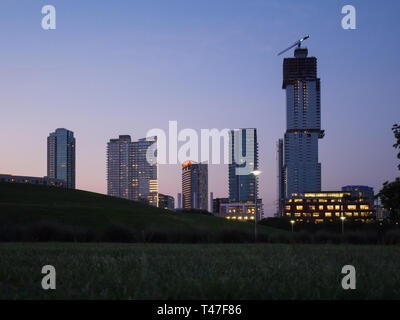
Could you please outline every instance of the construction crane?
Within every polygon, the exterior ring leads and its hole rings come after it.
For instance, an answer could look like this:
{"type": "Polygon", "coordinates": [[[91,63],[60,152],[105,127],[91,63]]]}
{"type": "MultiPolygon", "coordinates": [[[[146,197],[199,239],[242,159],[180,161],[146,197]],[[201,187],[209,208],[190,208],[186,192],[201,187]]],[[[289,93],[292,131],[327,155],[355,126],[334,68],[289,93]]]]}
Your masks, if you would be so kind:
{"type": "Polygon", "coordinates": [[[278,56],[282,54],[296,46],[299,48],[301,47],[302,42],[310,37],[311,36],[307,35],[301,39],[297,41],[292,45],[286,49],[282,51],[279,54],[278,52],[278,56]]]}

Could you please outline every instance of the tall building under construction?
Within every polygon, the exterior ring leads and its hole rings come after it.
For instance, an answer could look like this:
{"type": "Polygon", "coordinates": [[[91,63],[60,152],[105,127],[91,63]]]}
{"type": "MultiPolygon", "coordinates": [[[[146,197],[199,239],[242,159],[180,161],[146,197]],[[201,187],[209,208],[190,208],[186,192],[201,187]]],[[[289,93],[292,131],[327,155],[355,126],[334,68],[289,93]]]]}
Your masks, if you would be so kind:
{"type": "Polygon", "coordinates": [[[294,57],[284,59],[283,64],[283,79],[282,88],[286,93],[286,131],[284,136],[283,145],[278,141],[278,213],[282,211],[282,206],[284,198],[288,198],[295,194],[302,194],[306,192],[317,192],[321,190],[321,164],[318,158],[318,140],[324,137],[324,132],[321,128],[321,117],[320,80],[317,75],[317,58],[313,57],[308,57],[308,49],[300,47],[300,42],[294,53],[294,57]]]}

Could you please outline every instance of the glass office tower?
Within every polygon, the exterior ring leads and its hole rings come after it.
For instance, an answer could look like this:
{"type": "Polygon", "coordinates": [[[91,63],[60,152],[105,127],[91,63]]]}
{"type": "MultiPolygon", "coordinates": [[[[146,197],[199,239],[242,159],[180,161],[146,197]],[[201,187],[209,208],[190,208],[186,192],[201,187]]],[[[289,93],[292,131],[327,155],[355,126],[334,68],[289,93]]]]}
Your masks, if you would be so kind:
{"type": "Polygon", "coordinates": [[[47,139],[47,178],[64,180],[67,188],[75,189],[75,140],[73,132],[63,128],[59,128],[49,135],[47,139]]]}
{"type": "Polygon", "coordinates": [[[182,203],[184,209],[199,209],[208,211],[208,163],[197,163],[190,161],[188,161],[182,164],[182,197],[183,205],[182,203]]]}
{"type": "Polygon", "coordinates": [[[257,133],[255,128],[247,128],[243,129],[239,129],[231,130],[230,135],[230,158],[231,162],[229,165],[229,202],[239,202],[246,201],[254,202],[256,186],[255,183],[255,177],[251,172],[258,169],[258,152],[257,133]]]}

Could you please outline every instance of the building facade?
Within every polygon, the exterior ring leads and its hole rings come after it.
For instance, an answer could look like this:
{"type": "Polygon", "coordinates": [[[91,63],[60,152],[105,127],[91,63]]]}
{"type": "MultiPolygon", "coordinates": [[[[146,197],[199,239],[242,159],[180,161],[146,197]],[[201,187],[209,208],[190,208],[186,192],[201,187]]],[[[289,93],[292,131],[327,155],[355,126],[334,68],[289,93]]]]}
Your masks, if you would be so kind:
{"type": "Polygon", "coordinates": [[[254,202],[257,185],[256,184],[256,178],[251,172],[258,169],[258,152],[257,133],[255,128],[247,128],[243,129],[231,130],[229,144],[230,155],[229,174],[229,202],[245,202],[252,201],[254,202]]]}
{"type": "Polygon", "coordinates": [[[317,76],[317,59],[314,57],[307,57],[308,53],[307,48],[296,48],[294,54],[294,58],[285,58],[283,62],[283,82],[282,87],[286,93],[286,131],[284,136],[283,177],[277,181],[280,184],[284,183],[284,186],[278,186],[279,190],[284,190],[286,199],[294,193],[300,194],[306,192],[319,192],[321,189],[321,164],[318,157],[318,140],[324,137],[324,132],[321,128],[321,110],[320,87],[320,80],[317,76]]]}
{"type": "Polygon", "coordinates": [[[293,194],[291,198],[285,200],[284,213],[285,217],[301,222],[311,222],[315,223],[339,221],[341,217],[355,221],[368,222],[374,221],[376,217],[373,203],[366,198],[358,196],[353,198],[351,192],[339,191],[324,191],[316,193],[293,194]]]}
{"type": "Polygon", "coordinates": [[[365,199],[369,202],[374,203],[375,199],[375,196],[373,188],[368,186],[354,185],[347,185],[349,186],[344,186],[342,187],[342,191],[346,192],[350,192],[351,196],[354,198],[361,198],[365,199]]]}
{"type": "Polygon", "coordinates": [[[225,203],[229,203],[229,198],[217,198],[213,199],[213,208],[212,213],[216,215],[218,215],[220,212],[220,208],[221,204],[225,203]]]}
{"type": "Polygon", "coordinates": [[[75,147],[76,143],[73,132],[63,128],[58,128],[48,136],[47,141],[47,176],[52,179],[64,180],[67,188],[75,189],[75,147]]]}
{"type": "Polygon", "coordinates": [[[285,189],[286,185],[285,180],[284,159],[284,155],[283,154],[284,150],[283,145],[283,139],[279,139],[277,143],[277,179],[278,183],[277,194],[277,206],[275,216],[278,217],[282,215],[285,197],[286,197],[285,189]]]}
{"type": "Polygon", "coordinates": [[[204,210],[208,211],[208,163],[197,163],[190,161],[188,161],[182,164],[182,209],[197,209],[204,210]]]}
{"type": "Polygon", "coordinates": [[[158,196],[158,204],[159,208],[161,208],[169,210],[174,210],[175,208],[175,201],[174,197],[167,195],[159,193],[158,196]]]}
{"type": "Polygon", "coordinates": [[[111,196],[144,202],[154,206],[158,206],[158,175],[157,152],[157,137],[140,139],[137,141],[131,141],[130,135],[120,135],[118,139],[111,139],[107,145],[107,194],[111,196]],[[152,157],[147,157],[148,153],[152,154],[152,157]]]}
{"type": "MultiPolygon", "coordinates": [[[[255,209],[254,200],[249,202],[225,203],[220,203],[218,213],[214,214],[217,216],[222,217],[228,219],[243,221],[255,220],[255,209]]],[[[263,205],[261,199],[258,199],[257,204],[257,213],[258,211],[257,221],[263,218],[263,205]]]]}
{"type": "Polygon", "coordinates": [[[23,176],[19,176],[4,174],[0,174],[0,182],[18,183],[22,183],[38,185],[54,186],[59,187],[66,187],[66,183],[65,180],[49,178],[50,177],[39,177],[23,176]]]}
{"type": "Polygon", "coordinates": [[[177,205],[177,209],[182,209],[182,193],[178,193],[177,196],[177,203],[178,201],[177,205]]]}

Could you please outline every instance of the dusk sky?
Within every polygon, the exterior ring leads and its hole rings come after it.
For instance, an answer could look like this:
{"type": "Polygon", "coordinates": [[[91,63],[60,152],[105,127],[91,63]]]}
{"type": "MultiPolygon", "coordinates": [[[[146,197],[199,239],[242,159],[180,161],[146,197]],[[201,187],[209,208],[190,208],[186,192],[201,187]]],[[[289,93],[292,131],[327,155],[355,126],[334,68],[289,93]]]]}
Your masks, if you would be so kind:
{"type": "MultiPolygon", "coordinates": [[[[399,175],[391,126],[400,120],[399,96],[400,46],[399,0],[371,1],[251,0],[145,1],[1,0],[0,5],[0,124],[0,173],[36,176],[46,176],[46,137],[59,126],[75,132],[77,152],[77,188],[106,194],[106,145],[109,139],[127,133],[135,140],[145,137],[148,130],[155,128],[167,130],[169,120],[178,120],[178,128],[211,129],[256,127],[258,131],[260,170],[260,191],[267,215],[274,214],[277,186],[276,141],[285,134],[285,95],[282,89],[282,59],[293,55],[293,49],[279,58],[276,54],[307,34],[311,37],[304,43],[310,55],[318,58],[318,74],[321,79],[321,115],[325,138],[319,141],[323,190],[338,190],[343,185],[356,184],[373,186],[376,192],[386,180],[392,180],[399,175]],[[357,30],[344,30],[341,26],[341,8],[348,3],[355,6],[357,14],[357,30]],[[41,7],[48,4],[56,7],[57,29],[45,31],[41,27],[41,7]]],[[[160,192],[175,196],[181,189],[181,169],[179,165],[162,165],[159,171],[160,192]]],[[[228,196],[227,165],[212,165],[209,170],[209,190],[217,197],[228,196]]]]}

